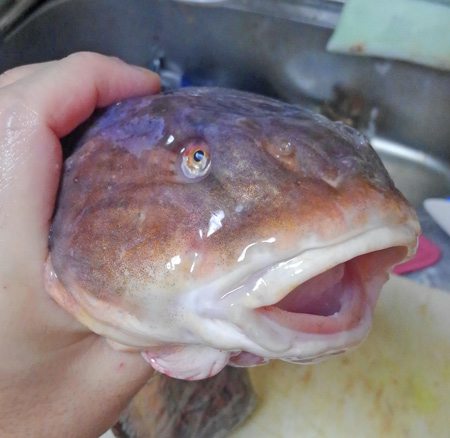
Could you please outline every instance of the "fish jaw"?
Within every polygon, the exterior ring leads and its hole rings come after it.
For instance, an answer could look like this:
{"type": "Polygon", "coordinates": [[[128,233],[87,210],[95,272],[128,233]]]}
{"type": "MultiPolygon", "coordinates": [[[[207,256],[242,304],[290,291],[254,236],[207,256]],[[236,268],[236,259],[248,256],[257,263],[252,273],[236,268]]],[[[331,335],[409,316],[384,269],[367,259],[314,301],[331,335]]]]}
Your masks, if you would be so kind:
{"type": "Polygon", "coordinates": [[[67,292],[52,270],[50,258],[47,264],[47,290],[60,304],[96,333],[106,336],[117,350],[141,350],[144,358],[157,370],[175,378],[198,380],[214,375],[228,364],[238,366],[254,366],[275,359],[299,363],[311,363],[347,351],[356,346],[365,338],[372,324],[373,310],[381,288],[393,266],[414,253],[417,231],[413,224],[405,224],[392,227],[383,227],[363,232],[341,242],[310,248],[288,258],[275,261],[236,282],[236,272],[231,276],[226,275],[213,282],[181,293],[172,305],[172,315],[168,324],[162,324],[158,308],[146,310],[159,322],[154,330],[134,315],[107,303],[99,302],[81,290],[67,292]]]}

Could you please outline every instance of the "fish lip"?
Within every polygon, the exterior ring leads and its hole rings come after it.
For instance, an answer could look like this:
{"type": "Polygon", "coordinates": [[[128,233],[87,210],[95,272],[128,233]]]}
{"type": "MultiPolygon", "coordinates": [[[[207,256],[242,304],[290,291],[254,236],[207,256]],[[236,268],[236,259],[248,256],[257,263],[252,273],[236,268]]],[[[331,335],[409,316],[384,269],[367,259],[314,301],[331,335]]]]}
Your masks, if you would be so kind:
{"type": "Polygon", "coordinates": [[[235,300],[247,308],[255,309],[276,304],[288,295],[295,287],[340,264],[345,263],[359,256],[394,247],[403,247],[407,248],[406,260],[414,254],[417,243],[417,236],[414,228],[408,224],[402,224],[394,227],[379,227],[361,232],[351,237],[327,244],[304,249],[288,257],[276,260],[248,276],[243,280],[232,283],[227,291],[220,290],[217,294],[212,295],[213,299],[226,303],[235,300]]]}

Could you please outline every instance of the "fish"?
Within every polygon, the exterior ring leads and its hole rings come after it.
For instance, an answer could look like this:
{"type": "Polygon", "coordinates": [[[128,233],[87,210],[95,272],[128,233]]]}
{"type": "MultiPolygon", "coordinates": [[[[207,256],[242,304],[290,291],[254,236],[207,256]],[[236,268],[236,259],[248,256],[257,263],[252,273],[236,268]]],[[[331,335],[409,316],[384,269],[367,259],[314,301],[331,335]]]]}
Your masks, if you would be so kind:
{"type": "Polygon", "coordinates": [[[164,374],[156,373],[132,400],[122,414],[112,430],[115,436],[119,438],[158,438],[162,437],[173,438],[223,438],[227,437],[249,420],[257,407],[258,401],[247,369],[227,366],[216,375],[207,379],[190,381],[171,378],[164,374]]]}
{"type": "Polygon", "coordinates": [[[393,267],[415,254],[420,227],[415,211],[398,190],[366,137],[348,126],[275,99],[241,91],[210,87],[190,87],[154,95],[126,100],[111,106],[94,118],[65,163],[56,209],[51,226],[45,276],[47,292],[65,309],[118,350],[139,351],[155,370],[177,379],[200,380],[216,375],[226,366],[245,367],[260,365],[275,359],[306,365],[346,352],[362,342],[370,330],[377,298],[393,267]]]}

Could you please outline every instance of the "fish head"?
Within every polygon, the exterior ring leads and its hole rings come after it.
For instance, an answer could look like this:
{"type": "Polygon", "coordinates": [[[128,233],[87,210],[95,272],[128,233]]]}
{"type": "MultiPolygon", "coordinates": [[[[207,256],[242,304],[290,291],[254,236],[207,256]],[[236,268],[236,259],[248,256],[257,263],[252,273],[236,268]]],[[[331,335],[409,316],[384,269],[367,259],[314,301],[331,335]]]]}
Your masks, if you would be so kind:
{"type": "Polygon", "coordinates": [[[47,290],[58,302],[91,330],[108,338],[116,348],[140,350],[155,369],[176,378],[201,379],[218,373],[225,365],[250,366],[277,359],[306,364],[341,353],[359,344],[369,331],[378,295],[393,266],[415,253],[419,228],[415,213],[393,183],[367,139],[353,129],[285,103],[244,92],[211,88],[190,88],[164,94],[128,100],[110,107],[88,128],[74,154],[66,160],[58,203],[51,229],[50,253],[46,269],[47,290]]]}

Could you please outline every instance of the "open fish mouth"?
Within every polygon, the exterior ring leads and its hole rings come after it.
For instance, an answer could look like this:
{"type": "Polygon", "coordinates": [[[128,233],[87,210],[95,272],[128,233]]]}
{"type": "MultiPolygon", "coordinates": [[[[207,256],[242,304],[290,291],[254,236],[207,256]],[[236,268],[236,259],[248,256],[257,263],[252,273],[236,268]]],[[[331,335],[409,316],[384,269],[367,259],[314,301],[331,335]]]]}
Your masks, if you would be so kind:
{"type": "Polygon", "coordinates": [[[239,350],[230,355],[229,363],[238,366],[258,365],[272,359],[280,359],[297,363],[311,363],[342,353],[358,345],[366,336],[372,324],[374,308],[382,287],[394,266],[409,256],[414,250],[411,238],[412,229],[405,225],[393,228],[373,230],[334,245],[311,249],[289,259],[271,265],[255,274],[244,283],[222,297],[227,311],[226,318],[235,324],[236,329],[225,330],[228,341],[223,343],[219,332],[214,330],[216,345],[225,349],[240,346],[239,350]]]}
{"type": "Polygon", "coordinates": [[[293,330],[305,333],[327,334],[352,328],[361,318],[363,305],[362,288],[359,279],[354,279],[351,270],[350,262],[341,264],[298,286],[280,301],[271,306],[264,306],[258,310],[265,316],[283,326],[293,330]]]}
{"type": "Polygon", "coordinates": [[[363,318],[367,306],[373,309],[379,294],[381,285],[386,281],[388,272],[395,262],[404,258],[406,254],[406,249],[401,247],[395,247],[356,257],[346,262],[340,264],[310,279],[296,287],[283,298],[274,304],[256,309],[263,315],[282,326],[292,330],[304,333],[321,334],[330,334],[345,330],[350,330],[360,323],[363,318]]]}
{"type": "MultiPolygon", "coordinates": [[[[314,338],[329,340],[327,350],[308,353],[297,350],[297,355],[290,353],[286,355],[280,352],[278,358],[295,363],[311,363],[342,353],[359,344],[371,327],[374,308],[382,287],[388,278],[391,267],[406,257],[407,247],[393,247],[355,257],[337,265],[297,286],[276,303],[255,309],[262,318],[289,332],[294,344],[296,338],[307,342],[314,338]]],[[[269,358],[246,352],[230,357],[230,363],[236,366],[252,366],[267,362],[269,358]]]]}

